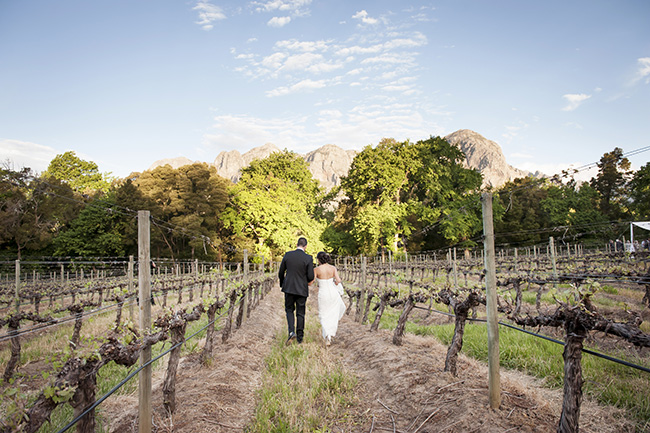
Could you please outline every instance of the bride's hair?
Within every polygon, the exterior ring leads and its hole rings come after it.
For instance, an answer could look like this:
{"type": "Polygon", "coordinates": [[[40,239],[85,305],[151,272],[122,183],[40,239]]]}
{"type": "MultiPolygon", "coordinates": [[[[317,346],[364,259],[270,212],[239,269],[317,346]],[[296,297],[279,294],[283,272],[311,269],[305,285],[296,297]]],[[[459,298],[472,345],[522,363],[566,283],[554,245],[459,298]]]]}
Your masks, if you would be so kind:
{"type": "Polygon", "coordinates": [[[331,260],[330,256],[328,253],[324,252],[320,252],[317,254],[317,258],[320,264],[329,264],[331,260]]]}

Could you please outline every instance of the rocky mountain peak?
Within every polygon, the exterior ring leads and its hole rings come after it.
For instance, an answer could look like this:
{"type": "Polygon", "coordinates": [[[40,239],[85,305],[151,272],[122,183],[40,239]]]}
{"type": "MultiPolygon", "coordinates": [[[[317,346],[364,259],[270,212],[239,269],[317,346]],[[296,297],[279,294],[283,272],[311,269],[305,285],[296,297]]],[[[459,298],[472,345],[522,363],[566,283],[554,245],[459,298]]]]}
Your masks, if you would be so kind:
{"type": "Polygon", "coordinates": [[[148,170],[152,170],[160,166],[170,165],[173,169],[177,169],[185,165],[189,165],[194,163],[195,161],[190,160],[189,158],[183,157],[176,157],[174,158],[167,158],[155,161],[149,168],[148,170]]]}
{"type": "Polygon", "coordinates": [[[347,151],[335,145],[327,144],[305,155],[304,157],[308,164],[311,172],[314,178],[320,181],[321,185],[328,190],[340,184],[341,177],[346,176],[351,165],[353,159],[357,152],[355,151],[347,151]]]}
{"type": "Polygon", "coordinates": [[[515,178],[528,176],[530,173],[524,171],[513,167],[507,163],[501,148],[498,143],[487,139],[478,133],[467,129],[461,129],[444,137],[450,144],[458,146],[466,155],[466,160],[463,162],[465,167],[476,169],[483,174],[483,186],[491,186],[498,187],[515,178]]]}
{"type": "Polygon", "coordinates": [[[253,160],[266,158],[271,154],[281,150],[272,143],[267,143],[262,146],[257,147],[250,150],[242,155],[239,151],[235,150],[229,151],[223,151],[218,154],[213,163],[216,168],[219,175],[225,178],[229,179],[233,182],[237,182],[241,174],[241,169],[248,166],[253,160]]]}

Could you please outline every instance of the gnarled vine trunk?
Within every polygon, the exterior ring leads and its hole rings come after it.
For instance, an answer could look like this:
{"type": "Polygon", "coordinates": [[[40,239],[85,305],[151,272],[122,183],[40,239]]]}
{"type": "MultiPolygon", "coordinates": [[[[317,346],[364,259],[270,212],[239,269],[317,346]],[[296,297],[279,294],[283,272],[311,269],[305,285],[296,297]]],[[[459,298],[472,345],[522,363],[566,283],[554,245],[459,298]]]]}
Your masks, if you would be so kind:
{"type": "Polygon", "coordinates": [[[409,295],[404,304],[403,310],[398,320],[397,326],[394,332],[392,343],[396,345],[401,345],[406,324],[409,315],[415,305],[415,301],[412,295],[409,295]]]}
{"type": "Polygon", "coordinates": [[[568,317],[565,323],[566,341],[563,353],[564,365],[564,386],[562,411],[557,430],[558,433],[573,433],[578,432],[583,383],[581,363],[583,342],[587,335],[587,330],[581,325],[577,316],[570,319],[568,317]]]}

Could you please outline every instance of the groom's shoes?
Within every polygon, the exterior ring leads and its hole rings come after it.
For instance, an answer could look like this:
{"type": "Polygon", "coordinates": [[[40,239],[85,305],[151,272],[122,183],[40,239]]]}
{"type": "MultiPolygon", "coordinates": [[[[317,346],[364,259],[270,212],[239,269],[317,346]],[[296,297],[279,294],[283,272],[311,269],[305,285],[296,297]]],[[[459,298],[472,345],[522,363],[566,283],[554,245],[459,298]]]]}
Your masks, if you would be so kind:
{"type": "Polygon", "coordinates": [[[288,345],[290,345],[295,339],[296,341],[296,333],[294,332],[290,332],[288,336],[288,338],[285,344],[288,345]]]}

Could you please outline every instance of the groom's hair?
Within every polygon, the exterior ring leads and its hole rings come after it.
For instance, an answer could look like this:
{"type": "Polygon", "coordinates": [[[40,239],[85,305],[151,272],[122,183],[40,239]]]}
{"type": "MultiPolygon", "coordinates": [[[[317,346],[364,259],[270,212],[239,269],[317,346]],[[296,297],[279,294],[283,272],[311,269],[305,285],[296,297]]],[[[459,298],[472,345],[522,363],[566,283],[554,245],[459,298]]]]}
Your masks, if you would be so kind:
{"type": "Polygon", "coordinates": [[[307,245],[307,239],[303,237],[300,237],[297,242],[297,246],[300,247],[306,247],[307,245]]]}

